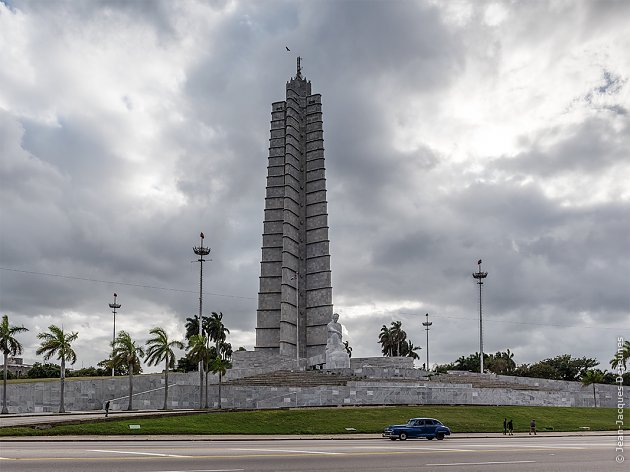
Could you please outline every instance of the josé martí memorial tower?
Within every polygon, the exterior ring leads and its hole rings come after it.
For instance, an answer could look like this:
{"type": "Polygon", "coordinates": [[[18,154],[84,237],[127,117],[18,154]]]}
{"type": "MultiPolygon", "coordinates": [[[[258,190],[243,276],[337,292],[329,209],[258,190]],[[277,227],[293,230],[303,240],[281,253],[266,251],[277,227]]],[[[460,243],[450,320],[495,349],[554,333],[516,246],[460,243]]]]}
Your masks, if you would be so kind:
{"type": "Polygon", "coordinates": [[[262,242],[262,256],[256,332],[256,350],[301,359],[319,356],[325,353],[327,338],[327,326],[333,314],[328,223],[321,95],[311,93],[311,83],[302,76],[300,58],[297,57],[297,74],[286,83],[286,100],[272,103],[270,141],[262,242]]]}

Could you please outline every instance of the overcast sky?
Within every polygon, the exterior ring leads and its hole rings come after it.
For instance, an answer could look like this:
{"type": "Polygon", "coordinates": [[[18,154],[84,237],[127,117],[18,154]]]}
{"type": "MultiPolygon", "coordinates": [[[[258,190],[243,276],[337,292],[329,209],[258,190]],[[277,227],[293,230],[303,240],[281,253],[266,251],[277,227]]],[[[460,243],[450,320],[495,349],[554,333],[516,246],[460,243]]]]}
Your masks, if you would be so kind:
{"type": "Polygon", "coordinates": [[[630,339],[630,28],[630,1],[539,1],[517,2],[449,1],[30,1],[0,0],[0,312],[31,331],[21,335],[25,362],[36,362],[37,335],[53,323],[78,333],[76,367],[94,365],[108,356],[114,320],[108,306],[116,292],[121,306],[116,325],[144,343],[152,326],[162,326],[174,337],[184,338],[184,319],[197,313],[199,267],[191,250],[202,230],[213,253],[204,273],[204,312],[222,311],[234,347],[254,347],[271,103],[284,99],[286,81],[295,73],[296,55],[302,56],[303,73],[323,100],[334,305],[356,357],[379,356],[378,334],[382,325],[398,319],[425,360],[424,314],[431,314],[430,361],[444,363],[479,350],[478,288],[472,277],[480,257],[489,274],[484,287],[484,351],[512,350],[519,365],[562,354],[595,357],[608,369],[619,336],[630,339]]]}

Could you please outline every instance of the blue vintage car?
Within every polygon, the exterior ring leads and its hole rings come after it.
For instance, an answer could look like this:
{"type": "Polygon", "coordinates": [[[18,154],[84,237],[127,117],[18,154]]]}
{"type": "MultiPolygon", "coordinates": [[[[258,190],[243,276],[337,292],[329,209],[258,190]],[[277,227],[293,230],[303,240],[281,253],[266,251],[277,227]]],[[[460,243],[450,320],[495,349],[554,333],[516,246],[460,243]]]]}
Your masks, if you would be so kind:
{"type": "Polygon", "coordinates": [[[451,434],[451,430],[436,419],[430,418],[413,418],[403,425],[391,425],[386,427],[383,432],[382,436],[394,440],[399,439],[404,441],[408,438],[426,438],[430,440],[434,439],[443,440],[445,436],[451,434]]]}

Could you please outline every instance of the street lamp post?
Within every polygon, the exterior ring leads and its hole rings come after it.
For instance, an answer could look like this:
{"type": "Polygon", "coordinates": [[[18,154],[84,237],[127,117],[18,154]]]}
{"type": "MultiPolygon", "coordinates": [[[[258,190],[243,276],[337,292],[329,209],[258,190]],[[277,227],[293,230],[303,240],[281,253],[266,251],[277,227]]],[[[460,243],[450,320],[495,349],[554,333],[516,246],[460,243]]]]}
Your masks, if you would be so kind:
{"type": "MultiPolygon", "coordinates": [[[[200,263],[200,271],[199,294],[199,316],[198,320],[199,324],[199,336],[202,337],[202,311],[203,279],[203,264],[205,261],[204,256],[209,255],[211,249],[203,246],[204,236],[203,231],[200,234],[200,246],[196,247],[193,247],[193,252],[200,258],[196,261],[200,263]]],[[[200,408],[203,408],[203,362],[201,359],[199,363],[200,381],[200,398],[199,402],[200,408]]]]}
{"type": "Polygon", "coordinates": [[[423,322],[422,325],[425,326],[426,334],[426,367],[427,371],[430,370],[429,363],[429,329],[433,322],[429,322],[429,315],[430,314],[426,313],[426,322],[423,322]]]}
{"type": "MultiPolygon", "coordinates": [[[[112,349],[112,361],[113,359],[113,354],[116,332],[116,310],[121,308],[121,305],[117,303],[117,295],[118,294],[114,293],[114,302],[109,304],[109,307],[112,309],[113,313],[113,326],[112,349]]],[[[112,366],[112,377],[114,377],[115,373],[113,363],[112,366]]]]}
{"type": "Polygon", "coordinates": [[[482,272],[481,267],[482,260],[480,259],[478,262],[478,272],[473,273],[473,277],[477,279],[477,283],[479,286],[479,324],[480,346],[480,373],[484,373],[484,363],[483,340],[483,334],[482,311],[482,291],[483,279],[487,277],[488,273],[486,272],[482,272]]]}

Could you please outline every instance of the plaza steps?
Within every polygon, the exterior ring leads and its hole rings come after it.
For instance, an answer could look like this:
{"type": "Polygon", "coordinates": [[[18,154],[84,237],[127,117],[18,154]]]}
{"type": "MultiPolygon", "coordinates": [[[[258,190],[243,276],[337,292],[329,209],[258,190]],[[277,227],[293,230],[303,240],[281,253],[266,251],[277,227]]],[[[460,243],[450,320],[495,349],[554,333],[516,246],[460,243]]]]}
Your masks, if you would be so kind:
{"type": "Polygon", "coordinates": [[[295,387],[330,386],[346,386],[348,381],[356,381],[357,377],[351,375],[333,374],[320,371],[299,371],[279,370],[266,373],[237,379],[226,382],[227,385],[266,386],[278,387],[287,386],[295,387]]]}
{"type": "Polygon", "coordinates": [[[514,382],[505,381],[493,378],[489,376],[486,379],[486,374],[482,375],[463,375],[440,374],[431,376],[431,381],[449,384],[470,384],[475,388],[494,388],[518,390],[541,390],[554,391],[559,389],[541,386],[537,386],[514,382]]]}
{"type": "MultiPolygon", "coordinates": [[[[302,371],[284,370],[278,370],[261,374],[230,380],[225,383],[229,385],[287,387],[341,386],[345,386],[350,381],[367,381],[381,383],[393,382],[398,383],[418,383],[420,379],[382,378],[370,378],[313,370],[302,371]]],[[[476,388],[485,388],[523,390],[557,390],[557,388],[551,388],[543,386],[536,386],[506,381],[483,375],[461,375],[439,374],[426,379],[422,379],[423,382],[432,382],[446,384],[469,384],[476,388]]]]}

